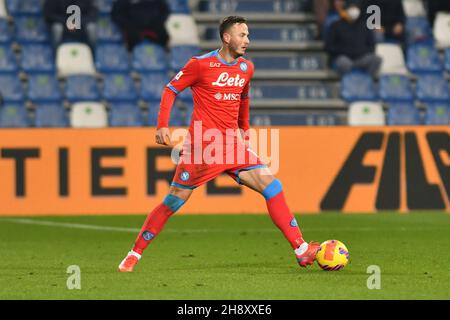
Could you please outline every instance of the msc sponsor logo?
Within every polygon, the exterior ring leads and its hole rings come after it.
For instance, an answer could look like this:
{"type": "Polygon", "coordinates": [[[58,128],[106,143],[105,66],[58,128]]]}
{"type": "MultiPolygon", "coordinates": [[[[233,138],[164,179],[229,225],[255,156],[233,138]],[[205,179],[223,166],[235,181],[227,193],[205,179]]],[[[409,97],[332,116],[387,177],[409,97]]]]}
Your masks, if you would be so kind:
{"type": "Polygon", "coordinates": [[[240,94],[230,93],[221,94],[223,93],[216,93],[214,96],[216,100],[221,101],[240,101],[240,94]]]}
{"type": "Polygon", "coordinates": [[[450,136],[448,132],[442,131],[429,131],[419,140],[427,143],[419,144],[417,133],[413,131],[400,132],[393,131],[388,133],[382,132],[365,132],[360,136],[322,200],[320,206],[322,210],[340,210],[344,208],[348,197],[353,187],[358,184],[369,185],[374,183],[375,177],[379,176],[378,187],[374,201],[376,210],[400,210],[402,190],[405,190],[405,201],[407,209],[445,209],[450,196],[450,136]],[[376,166],[365,165],[364,160],[367,154],[373,152],[383,152],[384,160],[376,166]],[[437,178],[430,182],[428,177],[437,173],[437,178]]]}
{"type": "Polygon", "coordinates": [[[225,87],[244,87],[245,81],[245,79],[241,79],[239,74],[236,75],[236,77],[233,77],[228,74],[228,72],[224,72],[219,75],[218,79],[214,82],[212,82],[212,86],[225,87]]]}

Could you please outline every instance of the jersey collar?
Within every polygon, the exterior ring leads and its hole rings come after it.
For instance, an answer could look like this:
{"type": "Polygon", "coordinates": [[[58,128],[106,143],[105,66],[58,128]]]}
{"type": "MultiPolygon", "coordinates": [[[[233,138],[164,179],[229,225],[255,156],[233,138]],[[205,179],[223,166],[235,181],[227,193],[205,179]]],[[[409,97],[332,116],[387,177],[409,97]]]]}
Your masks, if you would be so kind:
{"type": "Polygon", "coordinates": [[[229,63],[224,60],[220,57],[219,52],[220,49],[217,49],[214,54],[220,62],[226,65],[231,66],[235,65],[239,62],[238,61],[239,58],[235,59],[233,62],[229,63]]]}

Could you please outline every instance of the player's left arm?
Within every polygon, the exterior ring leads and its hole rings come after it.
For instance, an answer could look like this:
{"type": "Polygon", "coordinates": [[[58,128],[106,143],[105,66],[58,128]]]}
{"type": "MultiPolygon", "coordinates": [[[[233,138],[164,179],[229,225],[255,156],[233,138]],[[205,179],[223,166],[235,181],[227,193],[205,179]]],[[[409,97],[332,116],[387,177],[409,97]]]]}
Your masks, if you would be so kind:
{"type": "Polygon", "coordinates": [[[253,75],[253,65],[249,64],[251,67],[249,71],[251,72],[249,79],[245,85],[242,94],[241,92],[240,106],[239,111],[238,126],[241,131],[241,134],[247,144],[248,142],[249,136],[244,135],[244,134],[250,127],[249,122],[250,114],[249,109],[250,101],[249,97],[250,83],[251,78],[253,75]]]}

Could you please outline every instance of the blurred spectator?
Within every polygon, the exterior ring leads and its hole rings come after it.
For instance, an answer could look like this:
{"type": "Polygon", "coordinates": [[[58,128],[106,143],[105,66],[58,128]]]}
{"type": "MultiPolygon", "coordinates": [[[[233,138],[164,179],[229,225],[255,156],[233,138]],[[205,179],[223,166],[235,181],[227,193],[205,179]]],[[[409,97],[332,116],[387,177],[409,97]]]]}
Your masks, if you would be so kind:
{"type": "Polygon", "coordinates": [[[320,39],[324,38],[324,35],[328,26],[328,22],[334,20],[335,18],[344,7],[345,5],[345,0],[314,0],[313,9],[317,26],[318,34],[318,38],[320,39]]]}
{"type": "Polygon", "coordinates": [[[427,2],[428,16],[431,26],[433,26],[436,15],[439,11],[441,11],[450,12],[450,1],[448,0],[428,0],[427,2]]]}
{"type": "Polygon", "coordinates": [[[355,68],[364,70],[374,77],[376,76],[381,65],[382,59],[375,54],[375,39],[374,32],[366,27],[366,21],[362,15],[359,6],[354,3],[349,3],[344,10],[340,12],[341,17],[331,25],[326,37],[325,48],[331,59],[330,60],[338,72],[341,76],[355,68]]]}
{"type": "Polygon", "coordinates": [[[44,15],[47,22],[51,26],[53,46],[57,47],[62,41],[74,41],[88,43],[93,47],[95,45],[96,37],[96,23],[98,11],[94,4],[94,2],[90,0],[45,0],[44,7],[44,15]],[[72,13],[67,13],[67,8],[72,5],[75,5],[79,7],[81,12],[81,28],[77,29],[73,26],[69,26],[67,21],[71,14],[72,13]]]}
{"type": "Polygon", "coordinates": [[[112,15],[113,21],[122,29],[125,38],[127,42],[128,48],[131,51],[135,45],[144,40],[148,40],[163,46],[167,46],[169,38],[167,31],[165,27],[165,23],[170,13],[169,5],[163,0],[118,0],[113,4],[112,15]]]}
{"type": "Polygon", "coordinates": [[[405,23],[406,19],[405,14],[403,9],[402,0],[363,0],[361,5],[362,11],[365,15],[367,12],[367,8],[372,5],[375,5],[379,7],[381,12],[381,28],[375,30],[376,42],[394,41],[403,42],[405,34],[405,23]]]}

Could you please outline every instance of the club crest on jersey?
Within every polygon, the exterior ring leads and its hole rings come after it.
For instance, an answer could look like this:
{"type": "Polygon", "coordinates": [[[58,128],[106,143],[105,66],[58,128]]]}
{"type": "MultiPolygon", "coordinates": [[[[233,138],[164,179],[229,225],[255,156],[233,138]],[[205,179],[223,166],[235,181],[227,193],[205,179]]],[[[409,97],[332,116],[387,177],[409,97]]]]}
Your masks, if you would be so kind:
{"type": "Polygon", "coordinates": [[[240,66],[241,71],[246,72],[248,70],[248,66],[247,63],[243,62],[242,63],[241,61],[240,66]]]}
{"type": "Polygon", "coordinates": [[[213,86],[226,87],[224,86],[233,87],[244,87],[245,81],[245,79],[241,79],[239,74],[236,75],[236,77],[233,77],[228,74],[228,72],[225,72],[221,73],[216,81],[211,83],[213,86]]]}
{"type": "Polygon", "coordinates": [[[154,238],[154,234],[150,233],[152,232],[146,231],[144,233],[143,231],[142,238],[143,236],[144,240],[149,241],[154,238]]]}
{"type": "Polygon", "coordinates": [[[187,171],[185,171],[180,174],[180,179],[183,181],[187,181],[189,179],[190,175],[187,171]]]}

